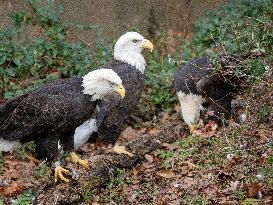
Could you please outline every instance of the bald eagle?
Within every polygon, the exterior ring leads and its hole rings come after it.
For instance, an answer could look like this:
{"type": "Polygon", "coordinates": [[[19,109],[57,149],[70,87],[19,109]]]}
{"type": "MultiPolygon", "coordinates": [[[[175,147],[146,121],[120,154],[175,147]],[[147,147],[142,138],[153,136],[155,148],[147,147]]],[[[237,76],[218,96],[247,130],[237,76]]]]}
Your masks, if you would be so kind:
{"type": "MultiPolygon", "coordinates": [[[[114,59],[102,68],[109,68],[116,72],[120,77],[126,90],[126,95],[123,100],[116,99],[118,100],[112,99],[107,102],[101,102],[98,106],[99,111],[97,115],[94,116],[75,130],[75,138],[85,138],[87,141],[93,132],[97,133],[99,141],[106,144],[115,144],[120,134],[124,122],[131,114],[139,100],[144,87],[145,80],[144,78],[144,74],[146,63],[144,58],[141,53],[144,48],[153,50],[153,46],[151,42],[138,33],[136,32],[127,32],[119,38],[114,47],[114,59]],[[95,129],[92,127],[95,123],[95,129]]],[[[118,153],[122,153],[132,155],[121,146],[115,146],[114,151],[118,153]]]]}
{"type": "MultiPolygon", "coordinates": [[[[96,105],[112,94],[119,93],[121,97],[125,97],[125,91],[120,78],[112,69],[100,69],[92,71],[83,77],[74,77],[66,79],[60,79],[45,85],[32,91],[7,102],[0,107],[0,151],[12,151],[21,143],[34,140],[36,144],[36,151],[39,158],[51,161],[57,158],[58,154],[58,145],[60,141],[66,150],[74,150],[74,142],[79,146],[82,142],[73,137],[75,129],[92,116],[95,111],[96,105]]],[[[74,153],[70,154],[73,162],[82,164],[83,166],[88,167],[88,162],[80,159],[74,153]]],[[[59,175],[62,179],[61,167],[57,166],[55,170],[56,176],[59,175]]]]}
{"type": "Polygon", "coordinates": [[[190,61],[189,63],[185,65],[174,74],[174,87],[179,100],[180,101],[182,116],[186,124],[188,124],[191,132],[194,132],[200,119],[201,112],[208,108],[215,114],[209,118],[213,119],[212,120],[216,121],[218,125],[222,125],[226,119],[230,118],[231,108],[231,102],[235,94],[239,93],[240,87],[238,78],[231,76],[225,76],[218,72],[216,72],[209,58],[207,57],[201,57],[190,61]]]}

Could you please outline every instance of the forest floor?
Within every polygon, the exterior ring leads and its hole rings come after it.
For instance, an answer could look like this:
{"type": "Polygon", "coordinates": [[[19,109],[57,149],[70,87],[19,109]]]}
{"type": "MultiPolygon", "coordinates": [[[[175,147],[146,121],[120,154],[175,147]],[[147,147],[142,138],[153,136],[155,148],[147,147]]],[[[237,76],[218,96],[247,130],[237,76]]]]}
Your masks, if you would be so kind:
{"type": "MultiPolygon", "coordinates": [[[[95,205],[104,204],[160,204],[165,205],[194,204],[218,204],[227,205],[248,204],[252,205],[257,204],[273,205],[273,121],[272,110],[266,110],[265,103],[272,106],[272,87],[267,89],[263,86],[259,86],[253,94],[247,96],[247,103],[250,110],[246,122],[242,124],[237,123],[235,119],[230,119],[227,127],[215,129],[214,124],[210,122],[199,130],[194,136],[184,131],[180,133],[180,138],[173,144],[164,143],[162,148],[146,155],[143,161],[131,169],[117,169],[109,179],[107,183],[100,187],[93,190],[85,190],[78,204],[91,204],[95,205]],[[261,105],[263,112],[255,113],[256,109],[261,111],[261,105]]],[[[35,198],[37,187],[41,187],[54,181],[52,169],[45,164],[29,156],[27,149],[31,148],[27,145],[16,153],[2,155],[1,162],[0,189],[2,204],[32,204],[35,198]]],[[[144,123],[141,128],[134,129],[130,126],[123,131],[119,140],[119,144],[123,144],[145,133],[156,134],[164,124],[183,124],[179,110],[179,106],[176,106],[177,113],[170,115],[164,113],[153,121],[144,123]]],[[[95,144],[86,144],[83,150],[93,151],[93,155],[104,153],[107,149],[95,144]]]]}
{"type": "MultiPolygon", "coordinates": [[[[264,57],[249,62],[251,66],[257,70],[265,65],[265,70],[269,69],[265,79],[252,87],[248,92],[237,99],[240,105],[238,109],[234,107],[234,113],[227,126],[215,129],[213,121],[208,123],[198,130],[194,135],[190,135],[185,124],[181,118],[179,105],[176,105],[174,114],[161,113],[155,116],[151,121],[142,123],[137,122],[137,128],[133,123],[126,127],[120,137],[118,144],[124,144],[144,135],[157,135],[165,125],[172,125],[180,130],[179,139],[172,143],[163,143],[161,148],[147,154],[134,166],[130,168],[116,168],[105,183],[93,189],[83,187],[80,196],[76,194],[73,189],[83,183],[69,177],[70,183],[59,182],[55,183],[53,169],[47,163],[39,161],[33,157],[33,143],[23,145],[16,153],[0,153],[0,205],[57,204],[101,205],[105,204],[138,205],[231,205],[273,205],[273,106],[272,35],[272,25],[270,7],[266,7],[265,2],[253,1],[244,1],[248,4],[235,4],[227,8],[232,13],[225,18],[226,11],[221,11],[215,15],[211,15],[206,21],[197,24],[197,32],[193,36],[193,41],[187,50],[197,56],[201,55],[199,50],[210,50],[214,48],[218,51],[222,45],[240,50],[242,44],[244,53],[256,51],[263,53],[264,57]],[[48,196],[55,202],[49,201],[44,197],[42,202],[37,202],[37,196],[48,196]],[[237,116],[242,111],[246,114],[241,124],[237,116]],[[214,41],[207,48],[208,39],[223,39],[223,41],[214,41]],[[71,202],[63,202],[62,197],[71,198],[71,202]],[[256,6],[260,7],[258,17],[256,11],[256,6]],[[220,26],[223,32],[214,32],[219,30],[220,26]],[[252,14],[244,17],[243,13],[252,14]],[[74,199],[74,195],[80,197],[74,199]]],[[[162,60],[160,55],[154,55],[152,59],[147,73],[149,89],[154,89],[151,85],[160,85],[153,94],[162,91],[169,94],[172,89],[171,80],[166,80],[169,72],[172,80],[173,72],[176,66],[169,63],[169,57],[162,60]],[[166,72],[166,76],[153,76],[153,72],[166,72]]],[[[40,41],[35,41],[19,50],[14,46],[15,53],[10,56],[27,56],[36,60],[36,50],[47,50],[41,57],[41,62],[48,62],[43,59],[55,59],[55,51],[60,45],[59,40],[54,44],[50,41],[40,41]],[[52,53],[48,58],[48,50],[43,47],[51,47],[52,53]]],[[[83,159],[87,159],[105,154],[111,156],[107,148],[97,144],[87,143],[79,153],[83,159]]],[[[60,56],[69,59],[66,64],[73,65],[71,69],[97,63],[86,57],[87,50],[83,48],[79,54],[71,57],[60,56]],[[86,61],[80,60],[82,56],[86,61]]],[[[167,54],[179,46],[176,41],[177,33],[169,34],[167,46],[159,41],[157,47],[162,43],[162,54],[168,46],[167,54]]],[[[107,47],[103,48],[99,47],[97,61],[106,60],[107,47]]],[[[71,44],[64,42],[61,54],[69,52],[71,44]]],[[[91,174],[80,167],[76,167],[77,173],[82,176],[91,174]]],[[[31,16],[35,17],[41,15],[30,15],[21,17],[23,12],[13,16],[24,20],[31,16]]],[[[52,39],[66,38],[65,32],[55,34],[52,39]]],[[[12,86],[2,89],[13,91],[15,79],[11,77],[12,86]]],[[[59,75],[58,71],[45,69],[46,74],[49,78],[53,71],[59,75]]],[[[13,73],[16,58],[13,62],[7,61],[13,73]]],[[[5,55],[11,51],[10,42],[4,51],[5,55]]],[[[33,19],[43,28],[45,22],[33,19]]],[[[57,61],[56,67],[62,67],[63,61],[57,61]]],[[[63,31],[61,24],[51,23],[55,26],[61,26],[59,30],[63,31]]],[[[166,97],[161,93],[163,97],[158,99],[163,103],[166,97]]],[[[185,32],[190,40],[193,35],[185,32]]],[[[65,163],[64,167],[71,168],[69,163],[65,163]]],[[[9,77],[10,69],[4,69],[9,77]]],[[[28,64],[21,67],[34,68],[28,64]]],[[[37,74],[38,78],[41,71],[37,68],[37,74]]],[[[45,19],[51,20],[46,13],[45,19]]],[[[46,66],[40,63],[38,68],[46,66]]],[[[0,95],[0,103],[4,102],[0,95]]],[[[145,97],[150,98],[151,93],[145,97]]],[[[149,106],[143,101],[144,106],[149,106]]]]}

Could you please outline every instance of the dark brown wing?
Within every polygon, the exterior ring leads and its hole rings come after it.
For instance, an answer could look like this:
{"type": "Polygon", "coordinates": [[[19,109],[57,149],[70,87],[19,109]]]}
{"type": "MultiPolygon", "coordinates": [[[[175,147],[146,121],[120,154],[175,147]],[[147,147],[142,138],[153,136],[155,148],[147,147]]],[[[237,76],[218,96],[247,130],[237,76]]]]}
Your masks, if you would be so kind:
{"type": "Polygon", "coordinates": [[[31,92],[22,100],[12,112],[10,116],[1,127],[0,130],[4,139],[13,140],[28,140],[37,136],[48,135],[51,133],[57,134],[60,136],[65,133],[69,133],[74,132],[75,128],[80,125],[92,115],[95,108],[95,102],[90,102],[90,96],[83,95],[81,91],[82,90],[81,83],[81,78],[72,78],[74,79],[62,80],[57,83],[49,84],[31,92]]]}

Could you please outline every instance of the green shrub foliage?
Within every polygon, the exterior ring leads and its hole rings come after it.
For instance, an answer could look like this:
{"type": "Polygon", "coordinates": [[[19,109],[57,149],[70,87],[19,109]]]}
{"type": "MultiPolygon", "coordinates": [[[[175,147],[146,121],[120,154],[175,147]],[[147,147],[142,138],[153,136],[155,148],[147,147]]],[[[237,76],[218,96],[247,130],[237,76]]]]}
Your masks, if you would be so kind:
{"type": "MultiPolygon", "coordinates": [[[[62,7],[54,4],[52,0],[28,0],[29,9],[15,12],[11,15],[12,23],[0,32],[0,99],[10,99],[34,87],[56,78],[65,78],[74,75],[80,75],[108,62],[112,57],[113,41],[105,42],[101,30],[95,26],[75,25],[71,24],[67,25],[61,22],[62,7]],[[95,29],[98,35],[96,48],[92,56],[89,46],[79,39],[78,43],[68,41],[68,31],[71,27],[78,29],[95,29]]],[[[195,22],[192,40],[185,40],[178,47],[177,53],[172,57],[165,53],[167,45],[166,38],[161,36],[154,39],[156,51],[147,56],[146,87],[135,114],[143,119],[150,119],[162,111],[172,112],[177,101],[172,85],[174,72],[181,66],[180,62],[185,62],[192,58],[206,55],[214,58],[217,66],[217,57],[223,53],[255,56],[244,60],[241,66],[249,72],[255,81],[264,74],[272,61],[273,39],[272,31],[273,27],[272,0],[233,0],[223,8],[210,12],[207,17],[195,22]]],[[[235,74],[241,72],[235,69],[235,74]]]]}
{"type": "Polygon", "coordinates": [[[160,55],[159,51],[154,51],[151,55],[147,68],[145,72],[146,83],[146,87],[139,104],[138,105],[137,114],[146,120],[150,119],[162,111],[169,112],[173,112],[174,105],[177,100],[173,87],[173,75],[179,65],[178,56],[173,58],[169,58],[166,56],[160,55]]]}
{"type": "Polygon", "coordinates": [[[198,56],[205,55],[217,58],[221,54],[233,54],[241,56],[250,56],[242,64],[250,73],[253,78],[257,78],[263,75],[266,70],[266,61],[272,61],[273,37],[272,33],[273,17],[273,12],[272,14],[273,5],[271,0],[233,0],[222,9],[215,11],[209,13],[206,18],[198,21],[194,24],[194,31],[192,40],[187,42],[183,45],[184,51],[183,56],[186,60],[198,56]]]}
{"type": "Polygon", "coordinates": [[[67,41],[67,30],[71,27],[61,23],[60,17],[63,10],[61,6],[54,6],[53,1],[49,0],[45,1],[37,0],[28,0],[29,8],[25,10],[16,12],[10,16],[12,21],[11,25],[0,32],[0,97],[6,99],[10,99],[17,95],[22,94],[25,90],[44,83],[51,79],[62,77],[64,78],[85,73],[102,64],[108,60],[111,56],[108,47],[103,45],[104,41],[98,41],[96,56],[92,58],[88,46],[82,43],[74,43],[67,41]]]}
{"type": "MultiPolygon", "coordinates": [[[[138,113],[149,113],[148,118],[160,111],[174,111],[174,105],[177,101],[175,94],[172,88],[173,73],[180,67],[179,62],[186,62],[193,58],[203,56],[207,56],[211,57],[216,69],[219,69],[219,56],[222,54],[234,54],[238,56],[245,56],[239,66],[234,69],[234,75],[238,75],[246,73],[250,74],[250,80],[256,83],[266,71],[273,58],[272,52],[273,48],[273,37],[272,32],[273,26],[273,5],[271,0],[233,0],[221,9],[209,12],[205,18],[198,20],[194,23],[193,34],[191,40],[184,40],[181,46],[182,53],[177,49],[177,55],[170,58],[166,55],[155,52],[148,63],[148,67],[146,73],[147,84],[146,89],[140,104],[138,113]]],[[[156,46],[162,50],[167,44],[162,43],[156,46]]]]}

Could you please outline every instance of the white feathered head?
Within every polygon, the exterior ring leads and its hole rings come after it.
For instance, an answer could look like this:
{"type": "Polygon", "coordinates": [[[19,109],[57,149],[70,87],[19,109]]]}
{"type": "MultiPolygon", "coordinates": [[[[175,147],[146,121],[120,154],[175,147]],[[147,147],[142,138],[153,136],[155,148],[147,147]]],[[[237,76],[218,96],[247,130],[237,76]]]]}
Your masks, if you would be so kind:
{"type": "Polygon", "coordinates": [[[141,55],[142,50],[146,48],[147,49],[153,50],[153,45],[149,40],[145,39],[144,38],[143,36],[136,32],[127,32],[119,38],[114,47],[114,58],[121,61],[125,62],[131,65],[136,67],[140,72],[144,73],[145,68],[146,64],[145,60],[142,54],[141,55]]]}
{"type": "Polygon", "coordinates": [[[83,93],[88,95],[92,95],[92,100],[104,99],[106,96],[110,95],[114,92],[115,92],[119,93],[122,98],[125,96],[125,90],[122,84],[122,81],[118,75],[111,69],[99,69],[90,72],[86,75],[83,77],[83,81],[82,85],[84,88],[83,93]]]}

